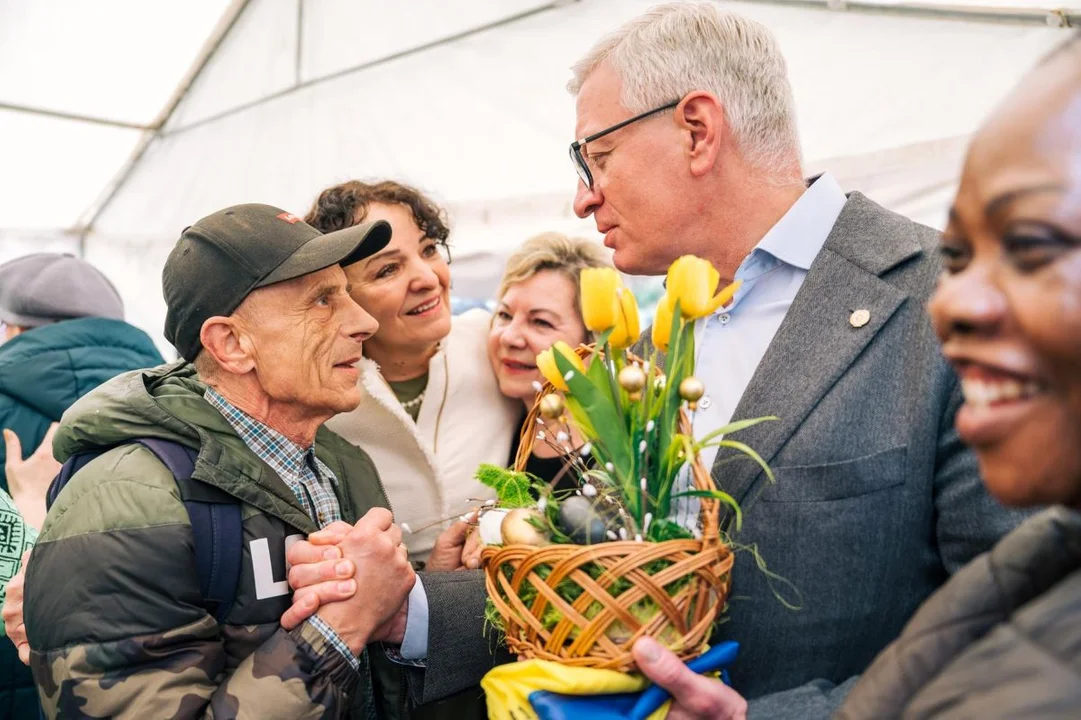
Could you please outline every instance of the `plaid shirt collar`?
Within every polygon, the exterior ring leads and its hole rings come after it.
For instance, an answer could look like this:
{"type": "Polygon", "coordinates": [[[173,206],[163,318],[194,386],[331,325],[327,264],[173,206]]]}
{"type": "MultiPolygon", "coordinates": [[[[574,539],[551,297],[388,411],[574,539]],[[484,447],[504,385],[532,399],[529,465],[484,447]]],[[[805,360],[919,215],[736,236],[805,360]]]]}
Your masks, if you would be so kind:
{"type": "Polygon", "coordinates": [[[256,452],[258,456],[280,474],[290,477],[300,477],[306,468],[307,455],[314,454],[313,448],[302,448],[283,435],[267,425],[256,420],[234,406],[214,389],[208,387],[205,394],[206,400],[222,414],[245,443],[256,452]]]}
{"type": "Polygon", "coordinates": [[[227,420],[239,436],[258,457],[269,465],[290,488],[305,511],[320,527],[341,518],[340,506],[334,489],[338,484],[335,474],[315,456],[314,448],[302,449],[283,435],[239,410],[213,389],[209,387],[204,396],[227,420]]]}

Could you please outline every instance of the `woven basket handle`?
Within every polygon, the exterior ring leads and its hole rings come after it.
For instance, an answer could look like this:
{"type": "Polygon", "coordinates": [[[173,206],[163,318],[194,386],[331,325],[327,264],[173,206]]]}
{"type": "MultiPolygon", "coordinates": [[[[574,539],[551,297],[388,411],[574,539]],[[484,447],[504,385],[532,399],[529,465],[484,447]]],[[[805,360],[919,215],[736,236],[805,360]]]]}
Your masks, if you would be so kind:
{"type": "MultiPolygon", "coordinates": [[[[541,391],[537,394],[533,405],[521,427],[518,449],[516,456],[514,469],[518,472],[524,471],[526,464],[533,452],[537,435],[537,419],[540,414],[540,400],[546,395],[555,391],[555,387],[550,382],[545,382],[541,391]]],[[[582,344],[575,349],[576,354],[584,361],[595,353],[595,346],[582,344]]]]}

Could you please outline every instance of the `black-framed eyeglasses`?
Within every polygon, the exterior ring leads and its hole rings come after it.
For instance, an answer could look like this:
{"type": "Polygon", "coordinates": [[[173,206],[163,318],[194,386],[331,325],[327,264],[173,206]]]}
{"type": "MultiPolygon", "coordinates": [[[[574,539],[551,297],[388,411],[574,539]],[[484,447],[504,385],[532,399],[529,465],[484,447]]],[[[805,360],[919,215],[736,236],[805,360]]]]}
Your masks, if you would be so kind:
{"type": "Polygon", "coordinates": [[[664,105],[632,117],[591,135],[575,141],[570,144],[570,157],[580,178],[589,190],[593,188],[593,177],[582,151],[587,144],[638,121],[660,112],[675,107],[683,99],[681,98],[664,105]]]}

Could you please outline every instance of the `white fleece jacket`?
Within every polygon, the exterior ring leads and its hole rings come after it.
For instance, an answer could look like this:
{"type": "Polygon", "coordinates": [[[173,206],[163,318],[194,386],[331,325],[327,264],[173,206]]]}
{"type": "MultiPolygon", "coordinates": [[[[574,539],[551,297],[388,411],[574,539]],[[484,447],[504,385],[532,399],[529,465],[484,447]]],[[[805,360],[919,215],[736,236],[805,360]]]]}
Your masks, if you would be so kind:
{"type": "Polygon", "coordinates": [[[482,310],[472,310],[453,318],[451,331],[429,363],[429,382],[415,423],[403,409],[374,362],[366,358],[360,362],[362,401],[356,410],[336,416],[326,426],[371,455],[387,493],[397,524],[406,523],[417,532],[403,534],[411,561],[426,561],[438,534],[449,525],[449,520],[424,530],[419,529],[445,518],[457,518],[475,504],[469,500],[493,498],[495,494],[473,478],[481,462],[505,466],[523,411],[521,403],[502,396],[490,368],[486,352],[490,315],[482,310]]]}

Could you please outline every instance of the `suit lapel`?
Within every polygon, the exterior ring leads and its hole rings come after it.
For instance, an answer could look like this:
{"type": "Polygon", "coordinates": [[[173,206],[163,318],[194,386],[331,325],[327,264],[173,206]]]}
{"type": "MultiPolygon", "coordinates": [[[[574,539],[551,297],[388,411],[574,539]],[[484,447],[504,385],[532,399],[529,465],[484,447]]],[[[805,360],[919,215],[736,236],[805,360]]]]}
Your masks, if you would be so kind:
{"type": "MultiPolygon", "coordinates": [[[[887,212],[857,193],[852,194],[823,248],[814,261],[803,284],[743,394],[732,420],[774,415],[780,420],[759,424],[733,437],[756,450],[769,464],[817,405],[908,297],[879,276],[922,251],[912,235],[909,222],[887,212]],[[865,324],[853,323],[853,313],[861,310],[870,315],[865,324]]],[[[720,448],[712,470],[714,481],[747,509],[757,495],[749,492],[766,478],[757,464],[728,449],[720,448]]]]}

